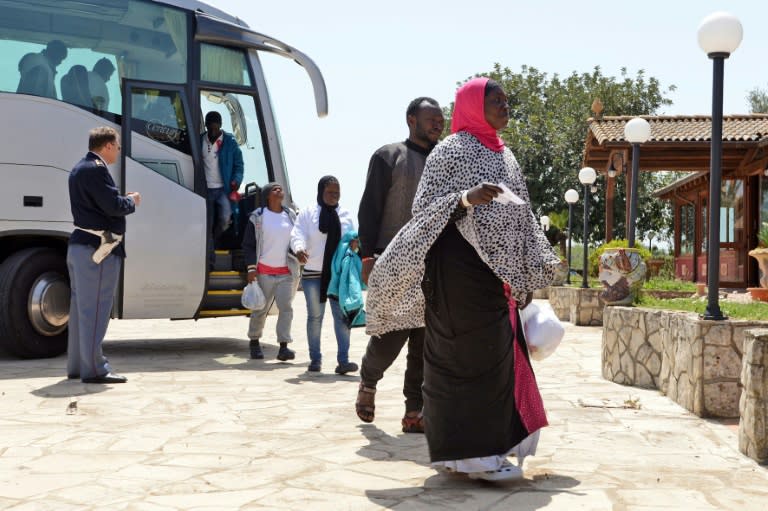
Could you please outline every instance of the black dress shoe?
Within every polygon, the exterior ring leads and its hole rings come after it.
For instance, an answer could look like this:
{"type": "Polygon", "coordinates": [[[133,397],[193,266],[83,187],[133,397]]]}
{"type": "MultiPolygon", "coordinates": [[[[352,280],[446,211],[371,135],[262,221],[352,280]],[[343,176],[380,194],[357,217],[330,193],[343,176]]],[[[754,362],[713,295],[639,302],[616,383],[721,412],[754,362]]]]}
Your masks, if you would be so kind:
{"type": "Polygon", "coordinates": [[[123,383],[127,382],[127,378],[123,376],[113,373],[107,373],[107,374],[99,376],[88,378],[83,378],[82,381],[84,383],[97,383],[101,384],[116,383],[123,383]]]}
{"type": "Polygon", "coordinates": [[[68,374],[67,377],[67,379],[80,379],[80,375],[78,374],[68,374]]]}

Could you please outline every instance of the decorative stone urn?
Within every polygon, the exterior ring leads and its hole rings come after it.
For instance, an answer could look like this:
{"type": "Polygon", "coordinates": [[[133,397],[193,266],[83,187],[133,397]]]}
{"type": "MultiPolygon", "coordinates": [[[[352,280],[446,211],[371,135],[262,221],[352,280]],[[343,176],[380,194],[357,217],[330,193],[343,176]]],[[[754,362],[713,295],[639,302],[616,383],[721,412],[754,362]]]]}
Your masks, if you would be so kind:
{"type": "Polygon", "coordinates": [[[554,276],[551,285],[554,286],[563,286],[566,282],[568,274],[570,270],[567,260],[561,259],[559,264],[555,268],[554,276]]]}
{"type": "Polygon", "coordinates": [[[599,279],[605,288],[600,296],[606,305],[631,305],[634,297],[642,284],[646,273],[646,266],[638,250],[627,248],[608,248],[600,256],[599,279]]]}
{"type": "Polygon", "coordinates": [[[757,260],[760,273],[759,288],[748,288],[748,290],[753,299],[761,301],[768,302],[768,248],[758,247],[748,252],[748,254],[757,260]]]}
{"type": "Polygon", "coordinates": [[[760,287],[768,288],[768,248],[762,247],[758,247],[748,252],[748,254],[757,260],[760,272],[760,279],[759,281],[760,287]]]}

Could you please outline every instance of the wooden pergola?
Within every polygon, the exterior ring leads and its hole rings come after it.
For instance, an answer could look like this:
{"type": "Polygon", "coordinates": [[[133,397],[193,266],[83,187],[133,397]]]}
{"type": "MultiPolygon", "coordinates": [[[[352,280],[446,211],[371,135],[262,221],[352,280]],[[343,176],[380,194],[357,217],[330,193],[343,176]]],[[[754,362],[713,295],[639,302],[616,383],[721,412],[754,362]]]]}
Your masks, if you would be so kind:
{"type": "MultiPolygon", "coordinates": [[[[710,164],[711,116],[642,116],[651,125],[651,137],[649,141],[641,145],[639,167],[641,172],[667,171],[689,171],[696,174],[696,178],[687,178],[670,186],[667,194],[656,195],[672,201],[684,189],[707,187],[710,164]]],[[[612,238],[614,222],[613,216],[617,179],[609,176],[609,169],[616,171],[616,176],[626,172],[625,182],[627,202],[625,206],[628,219],[631,188],[631,144],[624,139],[624,126],[633,116],[598,116],[588,120],[588,129],[583,166],[591,167],[606,177],[606,242],[612,238]]],[[[758,180],[768,165],[768,114],[726,115],[723,120],[722,157],[722,179],[754,178],[744,180],[747,187],[759,186],[758,180]]],[[[759,206],[753,198],[748,205],[744,248],[745,252],[756,234],[759,206]]],[[[748,197],[756,197],[758,193],[747,189],[748,197]]],[[[679,228],[676,220],[675,231],[679,228]]]]}

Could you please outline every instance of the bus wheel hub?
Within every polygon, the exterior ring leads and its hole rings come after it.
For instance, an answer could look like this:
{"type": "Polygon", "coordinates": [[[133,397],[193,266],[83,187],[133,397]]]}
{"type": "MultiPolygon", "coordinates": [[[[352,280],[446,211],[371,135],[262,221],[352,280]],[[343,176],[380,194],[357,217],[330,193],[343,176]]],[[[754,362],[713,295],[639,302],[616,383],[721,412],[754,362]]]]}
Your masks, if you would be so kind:
{"type": "Polygon", "coordinates": [[[66,329],[69,317],[70,297],[70,288],[64,276],[55,272],[47,272],[39,276],[31,287],[28,304],[28,312],[30,321],[35,330],[43,335],[50,336],[58,335],[66,329]]]}

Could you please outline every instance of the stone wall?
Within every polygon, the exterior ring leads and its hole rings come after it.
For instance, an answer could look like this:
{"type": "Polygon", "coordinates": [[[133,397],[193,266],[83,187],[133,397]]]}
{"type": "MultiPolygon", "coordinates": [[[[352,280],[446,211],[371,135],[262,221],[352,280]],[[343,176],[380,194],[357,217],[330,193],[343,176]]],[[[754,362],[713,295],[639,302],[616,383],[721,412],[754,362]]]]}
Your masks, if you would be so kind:
{"type": "Polygon", "coordinates": [[[600,297],[602,289],[559,286],[550,286],[549,291],[549,301],[557,317],[562,321],[568,321],[578,326],[602,326],[604,303],[600,297]]]}
{"type": "Polygon", "coordinates": [[[602,371],[605,378],[620,384],[657,388],[679,404],[701,417],[739,417],[741,363],[746,329],[768,326],[767,322],[729,320],[720,322],[701,320],[695,313],[687,313],[615,306],[605,308],[602,353],[602,371]]]}
{"type": "Polygon", "coordinates": [[[761,463],[768,463],[768,329],[754,329],[745,332],[743,364],[742,363],[741,381],[743,388],[739,405],[740,414],[739,431],[739,449],[745,454],[761,463]]]}
{"type": "Polygon", "coordinates": [[[662,358],[662,311],[649,311],[644,314],[637,314],[638,309],[626,307],[608,307],[604,314],[604,325],[602,349],[602,372],[605,379],[618,383],[646,388],[661,388],[660,381],[662,358]],[[612,333],[606,337],[607,331],[612,333]]]}
{"type": "Polygon", "coordinates": [[[553,309],[556,315],[560,321],[570,321],[570,311],[571,287],[557,286],[549,286],[549,302],[553,309]]]}

